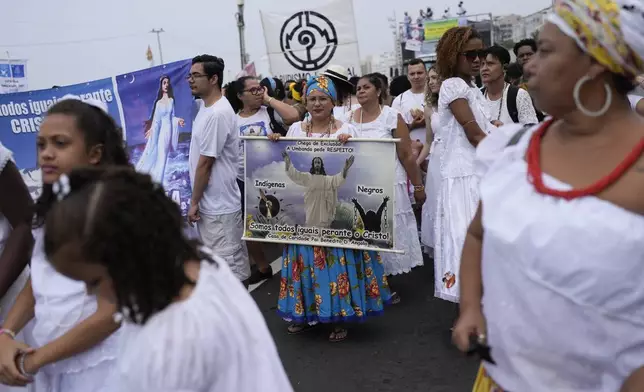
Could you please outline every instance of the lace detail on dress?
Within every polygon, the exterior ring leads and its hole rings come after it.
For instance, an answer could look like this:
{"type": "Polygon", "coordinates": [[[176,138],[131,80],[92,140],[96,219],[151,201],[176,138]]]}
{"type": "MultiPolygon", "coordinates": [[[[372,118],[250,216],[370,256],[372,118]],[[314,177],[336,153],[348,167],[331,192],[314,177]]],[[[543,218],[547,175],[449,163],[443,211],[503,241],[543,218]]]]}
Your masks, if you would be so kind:
{"type": "Polygon", "coordinates": [[[517,97],[517,106],[519,123],[524,124],[535,124],[539,123],[536,113],[534,105],[532,101],[531,97],[527,91],[523,89],[519,89],[517,97]]]}

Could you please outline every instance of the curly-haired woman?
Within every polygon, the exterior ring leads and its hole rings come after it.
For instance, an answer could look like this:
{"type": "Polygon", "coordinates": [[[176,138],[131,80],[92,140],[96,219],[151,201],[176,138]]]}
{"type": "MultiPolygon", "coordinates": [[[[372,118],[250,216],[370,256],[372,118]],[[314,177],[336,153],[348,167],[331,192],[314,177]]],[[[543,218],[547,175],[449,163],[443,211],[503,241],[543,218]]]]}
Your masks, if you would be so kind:
{"type": "Polygon", "coordinates": [[[478,74],[480,66],[480,58],[484,56],[483,42],[479,34],[470,27],[456,27],[447,31],[441,38],[437,46],[437,68],[442,82],[439,94],[437,124],[443,136],[443,150],[440,174],[440,188],[436,204],[436,221],[434,227],[435,289],[436,297],[455,302],[459,299],[459,279],[458,275],[461,252],[468,226],[474,215],[478,201],[478,180],[474,170],[475,147],[490,131],[493,126],[484,104],[484,98],[481,92],[471,81],[478,74]]]}

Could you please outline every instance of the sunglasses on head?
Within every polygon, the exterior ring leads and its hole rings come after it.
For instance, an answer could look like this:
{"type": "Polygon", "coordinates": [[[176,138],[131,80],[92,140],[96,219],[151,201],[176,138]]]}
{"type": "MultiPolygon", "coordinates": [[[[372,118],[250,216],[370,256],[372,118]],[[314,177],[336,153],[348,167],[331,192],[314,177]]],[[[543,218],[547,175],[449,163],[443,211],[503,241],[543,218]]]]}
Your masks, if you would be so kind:
{"type": "Polygon", "coordinates": [[[462,52],[461,54],[466,57],[468,61],[473,61],[478,58],[480,59],[484,59],[487,55],[486,51],[481,49],[482,50],[473,50],[462,52]]]}

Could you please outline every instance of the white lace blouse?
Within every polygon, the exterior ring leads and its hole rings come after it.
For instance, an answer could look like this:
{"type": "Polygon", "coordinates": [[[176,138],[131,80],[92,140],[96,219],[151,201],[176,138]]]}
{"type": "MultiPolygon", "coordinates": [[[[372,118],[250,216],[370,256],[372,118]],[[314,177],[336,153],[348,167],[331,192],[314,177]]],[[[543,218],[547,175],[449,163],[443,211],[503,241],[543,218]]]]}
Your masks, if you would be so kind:
{"type": "MultiPolygon", "coordinates": [[[[516,104],[518,115],[519,124],[535,124],[539,123],[536,113],[530,94],[525,89],[519,88],[516,98],[516,104]]],[[[493,120],[498,120],[507,125],[514,123],[508,110],[507,100],[508,98],[508,84],[505,85],[502,98],[494,101],[489,99],[489,96],[485,95],[485,100],[486,108],[493,120]]]]}
{"type": "Polygon", "coordinates": [[[451,78],[444,81],[441,85],[438,106],[438,126],[443,144],[443,152],[441,166],[441,174],[443,178],[454,178],[474,175],[474,166],[475,148],[469,141],[463,128],[454,116],[448,105],[458,99],[465,99],[468,103],[480,128],[488,134],[495,128],[491,123],[491,119],[485,105],[485,100],[481,92],[477,87],[469,85],[461,78],[451,78]]]}

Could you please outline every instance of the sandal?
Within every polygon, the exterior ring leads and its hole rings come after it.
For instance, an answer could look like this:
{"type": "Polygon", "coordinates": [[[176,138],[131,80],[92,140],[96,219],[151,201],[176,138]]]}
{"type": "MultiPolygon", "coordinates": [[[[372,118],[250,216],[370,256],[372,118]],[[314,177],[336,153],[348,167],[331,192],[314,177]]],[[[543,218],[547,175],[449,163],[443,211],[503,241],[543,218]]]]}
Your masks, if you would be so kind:
{"type": "Polygon", "coordinates": [[[391,305],[395,305],[400,303],[401,302],[401,298],[399,294],[397,292],[393,292],[390,298],[390,301],[391,305]]]}
{"type": "Polygon", "coordinates": [[[297,324],[293,323],[288,326],[287,331],[289,335],[296,335],[310,330],[317,326],[318,324],[311,325],[307,324],[297,324]]]}
{"type": "Polygon", "coordinates": [[[331,332],[331,333],[329,337],[329,341],[333,343],[336,343],[341,342],[347,339],[348,332],[345,328],[337,327],[331,332]]]}

